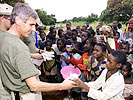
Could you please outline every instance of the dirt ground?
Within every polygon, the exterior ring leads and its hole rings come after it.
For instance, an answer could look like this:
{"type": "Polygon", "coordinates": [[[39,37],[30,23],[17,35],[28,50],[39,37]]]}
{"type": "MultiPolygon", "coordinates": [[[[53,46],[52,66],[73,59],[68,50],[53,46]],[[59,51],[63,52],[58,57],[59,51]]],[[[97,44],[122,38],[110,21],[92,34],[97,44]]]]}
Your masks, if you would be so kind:
{"type": "MultiPolygon", "coordinates": [[[[70,100],[69,98],[68,97],[68,91],[57,91],[53,92],[42,92],[42,99],[45,100],[70,100]]],[[[72,95],[72,99],[71,100],[77,100],[81,100],[80,95],[80,93],[77,93],[73,92],[72,95]]],[[[46,76],[45,75],[41,75],[40,78],[41,81],[43,81],[47,82],[46,76]]]]}

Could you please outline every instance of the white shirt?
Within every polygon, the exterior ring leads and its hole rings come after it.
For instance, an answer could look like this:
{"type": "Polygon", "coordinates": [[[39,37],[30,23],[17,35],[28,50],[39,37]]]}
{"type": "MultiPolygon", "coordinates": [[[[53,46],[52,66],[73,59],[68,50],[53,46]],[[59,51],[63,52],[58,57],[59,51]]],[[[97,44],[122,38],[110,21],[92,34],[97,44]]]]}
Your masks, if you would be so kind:
{"type": "Polygon", "coordinates": [[[123,31],[120,29],[116,30],[120,33],[120,36],[119,40],[123,40],[123,31]]]}
{"type": "Polygon", "coordinates": [[[111,76],[106,80],[105,81],[106,77],[107,70],[106,68],[98,78],[97,80],[92,82],[86,83],[86,86],[87,84],[90,88],[89,92],[88,93],[88,97],[90,97],[94,99],[101,100],[124,100],[124,97],[122,96],[125,84],[124,83],[124,79],[121,73],[117,72],[111,76]],[[100,88],[102,87],[102,92],[101,90],[97,90],[100,88]]]}

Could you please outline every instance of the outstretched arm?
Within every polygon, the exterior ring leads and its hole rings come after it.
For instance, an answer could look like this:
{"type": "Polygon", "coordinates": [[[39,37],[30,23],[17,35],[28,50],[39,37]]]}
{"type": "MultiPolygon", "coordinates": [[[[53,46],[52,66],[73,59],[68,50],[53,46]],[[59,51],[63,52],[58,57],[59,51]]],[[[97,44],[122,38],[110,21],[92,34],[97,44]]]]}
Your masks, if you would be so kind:
{"type": "Polygon", "coordinates": [[[49,83],[38,81],[36,78],[36,76],[31,76],[33,77],[30,77],[26,79],[25,80],[27,84],[31,91],[39,92],[37,91],[42,92],[48,92],[52,91],[65,90],[72,89],[70,88],[76,87],[76,83],[68,79],[65,80],[61,83],[49,83]]]}

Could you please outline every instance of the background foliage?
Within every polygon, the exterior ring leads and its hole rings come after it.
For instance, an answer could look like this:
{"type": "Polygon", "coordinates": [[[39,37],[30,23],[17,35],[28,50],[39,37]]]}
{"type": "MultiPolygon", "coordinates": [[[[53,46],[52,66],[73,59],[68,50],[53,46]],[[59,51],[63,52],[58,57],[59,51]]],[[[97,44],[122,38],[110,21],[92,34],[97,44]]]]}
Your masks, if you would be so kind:
{"type": "Polygon", "coordinates": [[[103,21],[108,23],[113,21],[116,20],[120,22],[120,21],[124,23],[130,19],[133,13],[133,0],[108,0],[106,9],[104,11],[103,10],[99,19],[103,21]]]}

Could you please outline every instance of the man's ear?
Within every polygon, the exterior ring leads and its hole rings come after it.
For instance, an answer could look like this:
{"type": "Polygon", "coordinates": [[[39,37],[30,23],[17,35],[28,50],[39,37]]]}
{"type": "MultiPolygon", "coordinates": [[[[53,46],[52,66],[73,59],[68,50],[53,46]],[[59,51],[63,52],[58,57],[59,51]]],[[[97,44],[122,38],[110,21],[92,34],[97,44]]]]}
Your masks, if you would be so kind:
{"type": "Polygon", "coordinates": [[[122,66],[122,65],[123,64],[119,63],[116,65],[119,70],[122,66]]]}
{"type": "Polygon", "coordinates": [[[18,16],[16,16],[15,19],[15,23],[18,25],[20,25],[22,22],[21,18],[18,16]]]}

